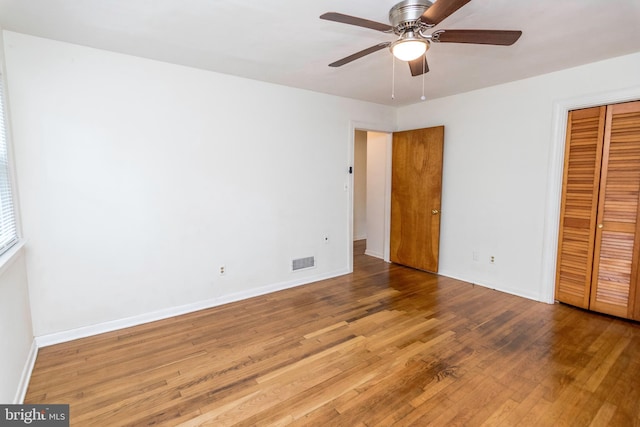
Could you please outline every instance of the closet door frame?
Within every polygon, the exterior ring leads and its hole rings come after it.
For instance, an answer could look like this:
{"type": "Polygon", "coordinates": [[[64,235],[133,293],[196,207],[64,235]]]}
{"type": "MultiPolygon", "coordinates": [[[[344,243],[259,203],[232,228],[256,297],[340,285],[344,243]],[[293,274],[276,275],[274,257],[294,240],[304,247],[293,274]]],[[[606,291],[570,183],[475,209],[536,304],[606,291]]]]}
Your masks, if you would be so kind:
{"type": "MultiPolygon", "coordinates": [[[[568,113],[572,110],[610,104],[640,100],[640,86],[636,86],[619,90],[556,100],[553,102],[551,147],[549,153],[549,168],[547,184],[547,195],[545,205],[545,218],[542,247],[542,281],[539,300],[552,304],[555,300],[555,289],[556,267],[559,231],[560,207],[561,203],[564,161],[565,141],[568,113]]],[[[636,303],[636,310],[640,310],[640,306],[636,303]]]]}

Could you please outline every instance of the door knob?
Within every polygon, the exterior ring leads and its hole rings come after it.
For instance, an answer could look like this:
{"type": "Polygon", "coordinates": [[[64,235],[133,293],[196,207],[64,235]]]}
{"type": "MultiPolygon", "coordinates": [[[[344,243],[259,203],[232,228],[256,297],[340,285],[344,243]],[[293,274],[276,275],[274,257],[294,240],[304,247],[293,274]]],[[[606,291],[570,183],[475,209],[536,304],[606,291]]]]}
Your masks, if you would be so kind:
{"type": "Polygon", "coordinates": [[[601,229],[605,226],[602,224],[598,224],[598,228],[601,229]]]}
{"type": "Polygon", "coordinates": [[[432,209],[431,213],[434,215],[437,215],[439,212],[439,210],[437,209],[432,209]]]}

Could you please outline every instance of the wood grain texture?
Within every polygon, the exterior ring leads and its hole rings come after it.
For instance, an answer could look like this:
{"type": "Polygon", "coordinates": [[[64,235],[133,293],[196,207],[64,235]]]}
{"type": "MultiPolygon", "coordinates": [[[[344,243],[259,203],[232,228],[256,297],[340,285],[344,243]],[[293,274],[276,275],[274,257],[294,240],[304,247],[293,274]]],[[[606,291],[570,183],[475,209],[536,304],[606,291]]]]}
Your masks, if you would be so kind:
{"type": "Polygon", "coordinates": [[[623,317],[634,317],[635,294],[639,285],[638,276],[638,267],[640,247],[639,221],[640,207],[640,101],[608,106],[606,119],[599,202],[597,223],[603,226],[596,229],[596,236],[593,273],[593,279],[590,308],[597,311],[623,317]]]}
{"type": "Polygon", "coordinates": [[[390,261],[425,271],[438,272],[440,230],[442,178],[444,139],[444,126],[434,127],[393,133],[390,253],[390,261]]]}
{"type": "Polygon", "coordinates": [[[562,200],[561,205],[555,296],[556,300],[584,308],[589,308],[591,285],[599,189],[603,144],[606,106],[569,111],[566,141],[562,200]]]}
{"type": "Polygon", "coordinates": [[[40,349],[26,398],[26,403],[70,403],[71,426],[232,426],[370,426],[374,425],[427,426],[461,425],[468,426],[576,426],[599,425],[625,426],[640,425],[640,325],[560,304],[547,305],[451,279],[392,264],[363,255],[365,245],[360,241],[355,248],[354,273],[344,276],[198,312],[40,349]]]}

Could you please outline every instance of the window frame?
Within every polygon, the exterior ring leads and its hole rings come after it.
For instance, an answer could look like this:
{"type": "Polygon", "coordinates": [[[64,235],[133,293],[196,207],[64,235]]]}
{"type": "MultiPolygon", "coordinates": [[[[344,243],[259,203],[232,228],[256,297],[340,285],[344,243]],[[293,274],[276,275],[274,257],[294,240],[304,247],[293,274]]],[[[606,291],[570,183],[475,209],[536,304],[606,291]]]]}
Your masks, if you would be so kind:
{"type": "Polygon", "coordinates": [[[22,247],[24,243],[21,237],[19,220],[17,195],[13,165],[9,112],[4,65],[2,60],[2,69],[0,69],[0,271],[22,247]]]}

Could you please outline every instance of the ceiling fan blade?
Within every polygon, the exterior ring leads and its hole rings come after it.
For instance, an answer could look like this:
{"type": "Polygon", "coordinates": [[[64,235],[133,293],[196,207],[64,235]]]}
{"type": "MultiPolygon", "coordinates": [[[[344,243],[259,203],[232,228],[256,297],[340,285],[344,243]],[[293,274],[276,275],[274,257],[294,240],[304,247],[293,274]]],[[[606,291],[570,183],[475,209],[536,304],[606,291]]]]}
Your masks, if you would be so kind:
{"type": "Polygon", "coordinates": [[[334,12],[329,12],[320,16],[320,20],[321,19],[362,27],[385,32],[388,31],[392,31],[393,29],[390,25],[368,20],[366,19],[355,17],[334,12]]]}
{"type": "Polygon", "coordinates": [[[368,48],[329,64],[330,67],[339,67],[360,58],[377,51],[385,48],[389,46],[391,42],[384,42],[386,43],[381,43],[368,48]]]}
{"type": "Polygon", "coordinates": [[[429,71],[428,64],[427,65],[426,55],[422,55],[422,56],[414,60],[408,62],[411,72],[412,76],[418,76],[423,74],[429,71]]]}
{"type": "Polygon", "coordinates": [[[514,44],[522,34],[522,31],[496,30],[438,30],[432,34],[432,41],[438,42],[457,43],[464,43],[483,44],[508,46],[514,44]]]}
{"type": "Polygon", "coordinates": [[[436,25],[455,12],[471,0],[438,0],[423,13],[421,20],[427,24],[436,25]]]}

